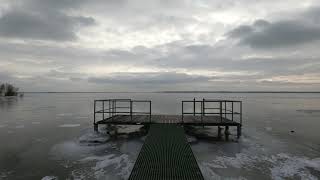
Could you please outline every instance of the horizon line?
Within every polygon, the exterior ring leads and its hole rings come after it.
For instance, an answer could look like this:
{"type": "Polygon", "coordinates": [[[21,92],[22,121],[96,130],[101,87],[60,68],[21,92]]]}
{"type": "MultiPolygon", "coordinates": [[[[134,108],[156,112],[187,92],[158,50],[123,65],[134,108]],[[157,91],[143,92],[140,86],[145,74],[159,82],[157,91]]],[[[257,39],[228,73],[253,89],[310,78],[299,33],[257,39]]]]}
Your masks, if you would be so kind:
{"type": "Polygon", "coordinates": [[[320,93],[320,91],[27,91],[25,92],[19,92],[22,93],[320,93]]]}

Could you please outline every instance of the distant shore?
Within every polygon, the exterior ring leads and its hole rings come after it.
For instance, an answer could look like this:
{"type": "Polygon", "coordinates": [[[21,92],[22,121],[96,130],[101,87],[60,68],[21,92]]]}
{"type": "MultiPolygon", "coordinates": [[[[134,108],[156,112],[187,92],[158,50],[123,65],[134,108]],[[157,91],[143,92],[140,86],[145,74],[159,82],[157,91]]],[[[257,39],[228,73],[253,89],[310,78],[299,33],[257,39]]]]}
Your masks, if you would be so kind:
{"type": "Polygon", "coordinates": [[[132,91],[124,92],[118,91],[120,92],[114,91],[96,92],[95,91],[89,92],[91,91],[83,92],[79,92],[65,91],[67,92],[59,91],[56,92],[54,91],[50,92],[20,92],[23,93],[48,93],[46,94],[53,93],[91,93],[320,93],[320,91],[152,91],[146,92],[132,91]]]}

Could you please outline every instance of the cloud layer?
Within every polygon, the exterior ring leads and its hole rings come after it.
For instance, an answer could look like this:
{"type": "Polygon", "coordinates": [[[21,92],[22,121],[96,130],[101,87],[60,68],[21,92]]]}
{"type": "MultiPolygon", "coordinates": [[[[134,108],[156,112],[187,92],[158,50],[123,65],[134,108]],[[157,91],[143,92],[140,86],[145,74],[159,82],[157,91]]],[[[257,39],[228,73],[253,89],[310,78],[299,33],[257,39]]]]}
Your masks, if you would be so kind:
{"type": "Polygon", "coordinates": [[[44,91],[103,90],[107,91],[172,90],[310,90],[314,91],[319,90],[320,76],[319,48],[320,42],[320,7],[315,0],[299,1],[230,1],[188,1],[184,0],[168,1],[153,0],[136,2],[124,0],[117,1],[51,0],[8,0],[0,4],[0,80],[17,84],[22,90],[29,91],[39,90],[44,91]]]}

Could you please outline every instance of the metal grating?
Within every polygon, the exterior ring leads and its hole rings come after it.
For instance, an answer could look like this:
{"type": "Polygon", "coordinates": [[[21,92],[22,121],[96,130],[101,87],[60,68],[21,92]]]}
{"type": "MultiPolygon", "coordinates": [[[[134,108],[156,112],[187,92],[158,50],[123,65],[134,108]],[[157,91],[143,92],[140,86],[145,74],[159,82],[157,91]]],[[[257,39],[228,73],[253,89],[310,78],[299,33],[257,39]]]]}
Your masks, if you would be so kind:
{"type": "Polygon", "coordinates": [[[151,124],[148,135],[142,148],[137,159],[129,178],[129,180],[142,180],[173,179],[183,179],[185,180],[190,179],[195,180],[199,179],[203,180],[204,179],[202,175],[193,153],[184,133],[183,127],[173,124],[151,124]]]}

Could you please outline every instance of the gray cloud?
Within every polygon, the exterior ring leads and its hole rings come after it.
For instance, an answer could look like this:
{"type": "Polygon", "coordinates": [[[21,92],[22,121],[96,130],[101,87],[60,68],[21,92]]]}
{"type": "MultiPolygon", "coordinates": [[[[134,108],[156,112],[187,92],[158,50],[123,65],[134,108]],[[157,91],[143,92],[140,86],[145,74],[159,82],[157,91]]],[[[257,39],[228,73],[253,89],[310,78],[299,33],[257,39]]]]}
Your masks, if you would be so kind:
{"type": "Polygon", "coordinates": [[[157,72],[155,73],[114,73],[109,75],[111,76],[107,77],[91,77],[87,80],[90,82],[98,83],[103,84],[111,83],[120,84],[174,84],[187,83],[198,82],[196,83],[202,82],[206,82],[212,77],[202,76],[194,76],[182,73],[164,72],[157,72]]]}
{"type": "Polygon", "coordinates": [[[48,90],[129,90],[142,88],[143,90],[174,89],[184,89],[215,90],[238,89],[247,90],[275,88],[279,89],[296,87],[310,89],[319,87],[316,80],[320,70],[319,58],[320,52],[317,48],[320,44],[319,8],[315,7],[305,9],[298,0],[286,1],[236,1],[188,1],[180,0],[174,1],[152,0],[141,1],[117,0],[106,1],[100,0],[12,0],[4,5],[0,4],[0,73],[0,80],[5,81],[17,82],[21,88],[48,90]],[[281,17],[273,14],[283,10],[279,7],[287,7],[288,12],[281,17]],[[238,21],[239,16],[244,24],[237,27],[233,27],[238,21]],[[306,78],[296,83],[292,79],[301,76],[306,78]],[[252,18],[261,18],[252,23],[252,18]],[[296,76],[290,80],[290,76],[296,76]]]}
{"type": "Polygon", "coordinates": [[[303,20],[290,20],[278,21],[273,23],[263,20],[259,20],[250,26],[246,25],[239,26],[228,33],[229,37],[234,38],[238,38],[241,44],[248,45],[254,48],[260,48],[264,49],[275,48],[280,48],[300,45],[311,42],[315,41],[320,40],[320,26],[316,24],[302,21],[303,20]]]}
{"type": "MultiPolygon", "coordinates": [[[[19,38],[26,39],[43,40],[66,41],[76,40],[76,32],[82,27],[89,26],[95,24],[95,20],[91,17],[77,16],[71,16],[66,14],[62,12],[58,9],[51,8],[50,4],[47,4],[48,11],[44,8],[33,10],[32,8],[22,7],[16,7],[14,6],[6,12],[0,16],[0,36],[7,38],[19,38]]],[[[52,2],[51,0],[46,2],[52,2]]],[[[38,3],[41,5],[42,3],[38,3]]]]}

